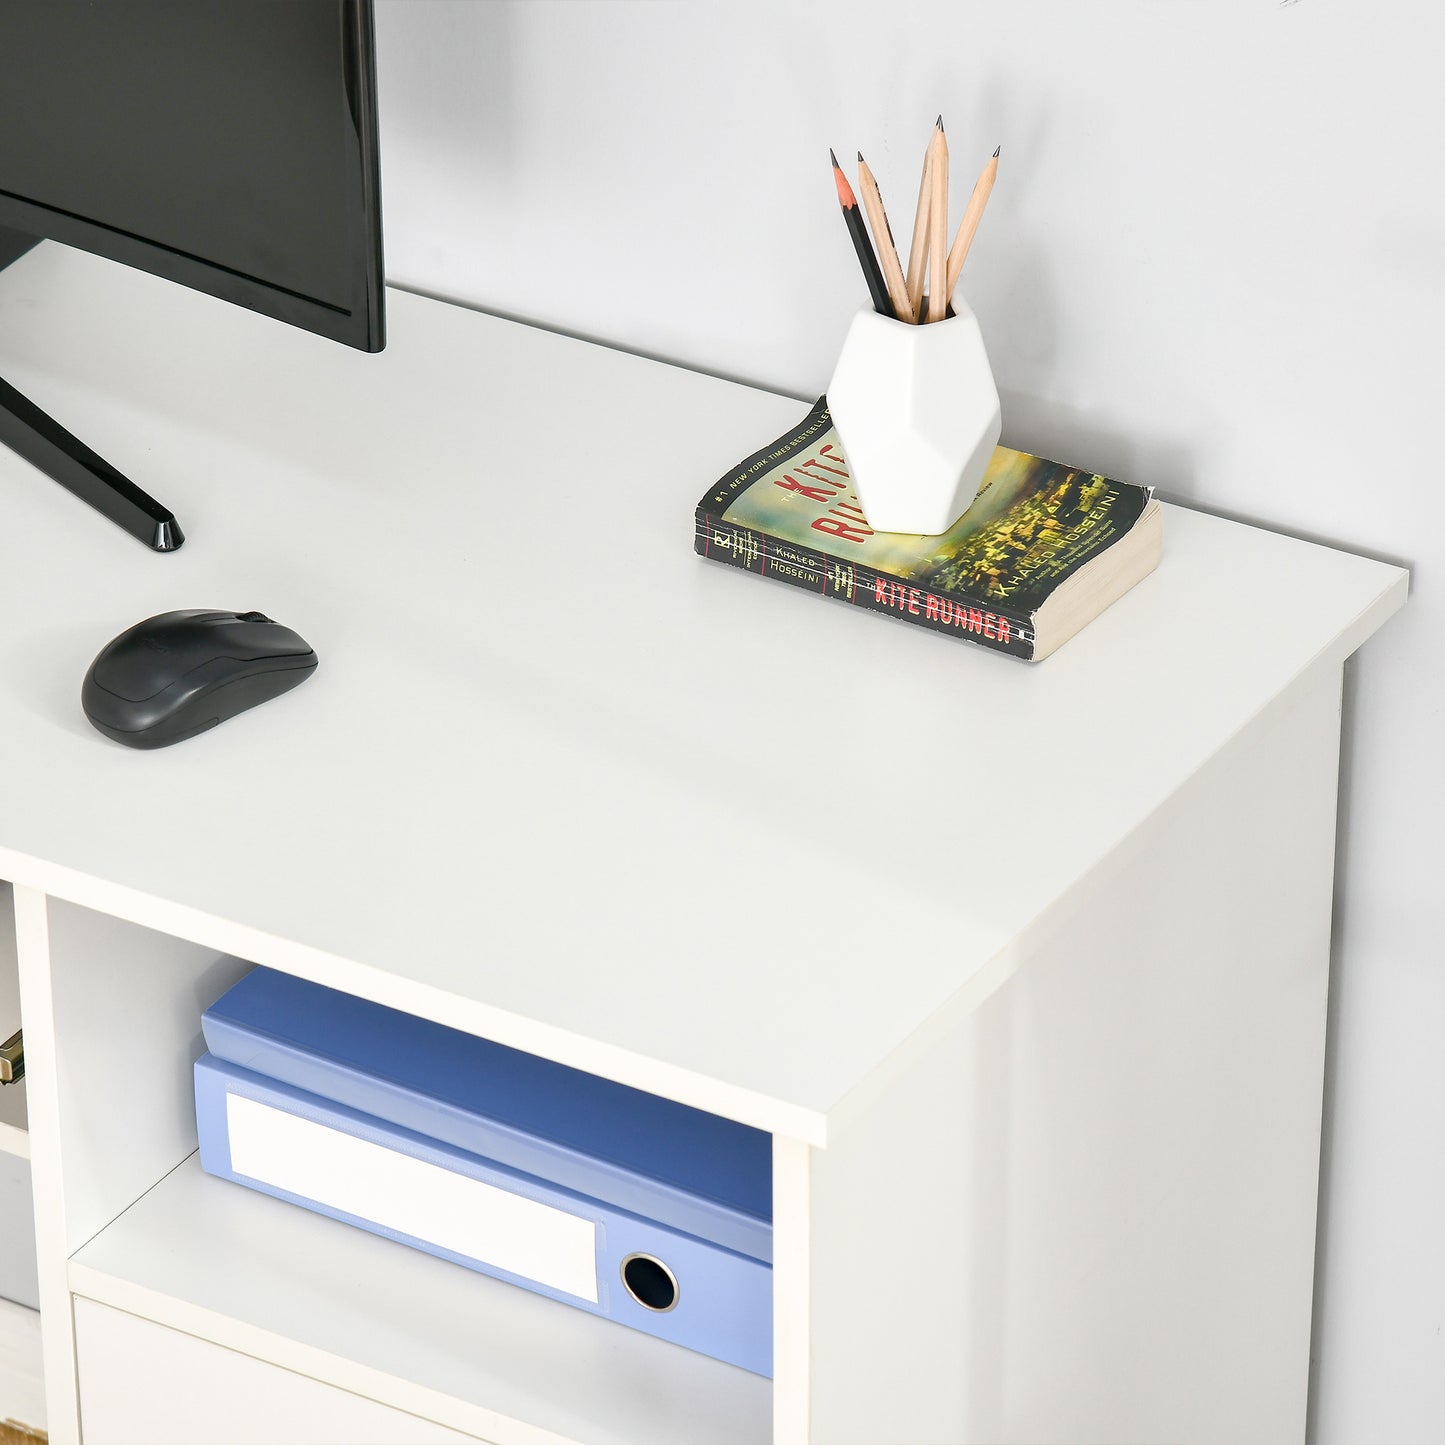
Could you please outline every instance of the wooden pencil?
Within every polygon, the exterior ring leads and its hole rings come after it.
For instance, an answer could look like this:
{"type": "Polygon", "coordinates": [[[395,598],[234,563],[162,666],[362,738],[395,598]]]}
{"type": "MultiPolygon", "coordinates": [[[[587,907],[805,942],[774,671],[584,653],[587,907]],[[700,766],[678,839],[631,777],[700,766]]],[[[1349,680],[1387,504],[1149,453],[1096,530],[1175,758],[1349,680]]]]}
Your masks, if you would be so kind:
{"type": "Polygon", "coordinates": [[[947,269],[948,150],[940,114],[930,144],[929,261],[929,295],[927,321],[933,322],[945,318],[947,304],[947,269]]]}
{"type": "Polygon", "coordinates": [[[946,283],[946,294],[950,303],[963,264],[976,232],[997,175],[1000,146],[995,151],[978,178],[948,256],[946,283]]]}
{"type": "Polygon", "coordinates": [[[881,264],[893,308],[898,318],[911,324],[916,321],[916,310],[910,301],[905,278],[877,183],[862,154],[858,151],[859,187],[873,234],[874,246],[881,264]]]}
{"type": "Polygon", "coordinates": [[[916,318],[921,319],[920,312],[928,254],[928,224],[931,180],[930,165],[932,154],[932,137],[926,151],[921,177],[913,232],[910,246],[906,282],[910,303],[916,318]]]}
{"type": "Polygon", "coordinates": [[[856,197],[831,148],[830,151],[836,188],[846,224],[871,294],[875,310],[884,315],[896,316],[877,258],[874,253],[856,197]]]}

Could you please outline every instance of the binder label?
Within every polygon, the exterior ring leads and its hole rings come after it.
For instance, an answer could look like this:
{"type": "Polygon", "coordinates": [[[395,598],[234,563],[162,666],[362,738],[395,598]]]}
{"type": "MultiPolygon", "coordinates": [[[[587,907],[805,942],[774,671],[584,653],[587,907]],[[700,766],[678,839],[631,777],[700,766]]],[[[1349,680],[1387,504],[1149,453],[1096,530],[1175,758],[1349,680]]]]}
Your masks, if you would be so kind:
{"type": "Polygon", "coordinates": [[[333,1210],[359,1218],[595,1304],[599,1301],[596,1261],[596,1225],[592,1221],[228,1091],[226,1105],[232,1171],[333,1210]]]}

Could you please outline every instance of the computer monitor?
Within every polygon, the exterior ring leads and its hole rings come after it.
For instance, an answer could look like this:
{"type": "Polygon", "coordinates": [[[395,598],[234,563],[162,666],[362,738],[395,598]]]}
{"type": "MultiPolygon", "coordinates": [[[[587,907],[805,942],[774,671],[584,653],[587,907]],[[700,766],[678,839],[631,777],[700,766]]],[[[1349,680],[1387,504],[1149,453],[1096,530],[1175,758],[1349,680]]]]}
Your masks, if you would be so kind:
{"type": "MultiPolygon", "coordinates": [[[[384,346],[383,271],[372,0],[115,0],[86,4],[39,0],[0,0],[0,268],[44,237],[76,246],[370,352],[384,346]]],[[[157,551],[175,550],[184,538],[173,514],[0,378],[0,440],[157,551]]]]}

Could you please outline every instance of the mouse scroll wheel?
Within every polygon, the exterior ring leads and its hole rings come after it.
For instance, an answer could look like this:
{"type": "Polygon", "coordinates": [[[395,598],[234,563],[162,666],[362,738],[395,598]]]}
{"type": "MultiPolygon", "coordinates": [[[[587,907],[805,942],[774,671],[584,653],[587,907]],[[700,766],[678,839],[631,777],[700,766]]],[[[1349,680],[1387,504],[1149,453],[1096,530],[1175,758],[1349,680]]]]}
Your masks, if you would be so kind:
{"type": "Polygon", "coordinates": [[[253,611],[237,614],[238,620],[256,623],[271,623],[273,620],[261,612],[253,611]]]}

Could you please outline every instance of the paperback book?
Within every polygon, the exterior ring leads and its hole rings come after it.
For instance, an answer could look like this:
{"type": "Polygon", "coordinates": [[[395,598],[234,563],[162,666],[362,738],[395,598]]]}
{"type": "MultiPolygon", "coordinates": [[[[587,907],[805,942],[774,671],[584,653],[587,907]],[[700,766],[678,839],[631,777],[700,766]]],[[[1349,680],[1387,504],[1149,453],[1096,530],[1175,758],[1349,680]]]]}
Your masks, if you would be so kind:
{"type": "Polygon", "coordinates": [[[948,532],[932,538],[873,531],[860,508],[824,396],[794,429],[738,464],[708,490],[695,511],[695,549],[701,556],[1035,662],[1056,649],[1156,567],[1162,546],[1161,509],[1151,490],[1002,447],[997,448],[975,501],[948,532]]]}

